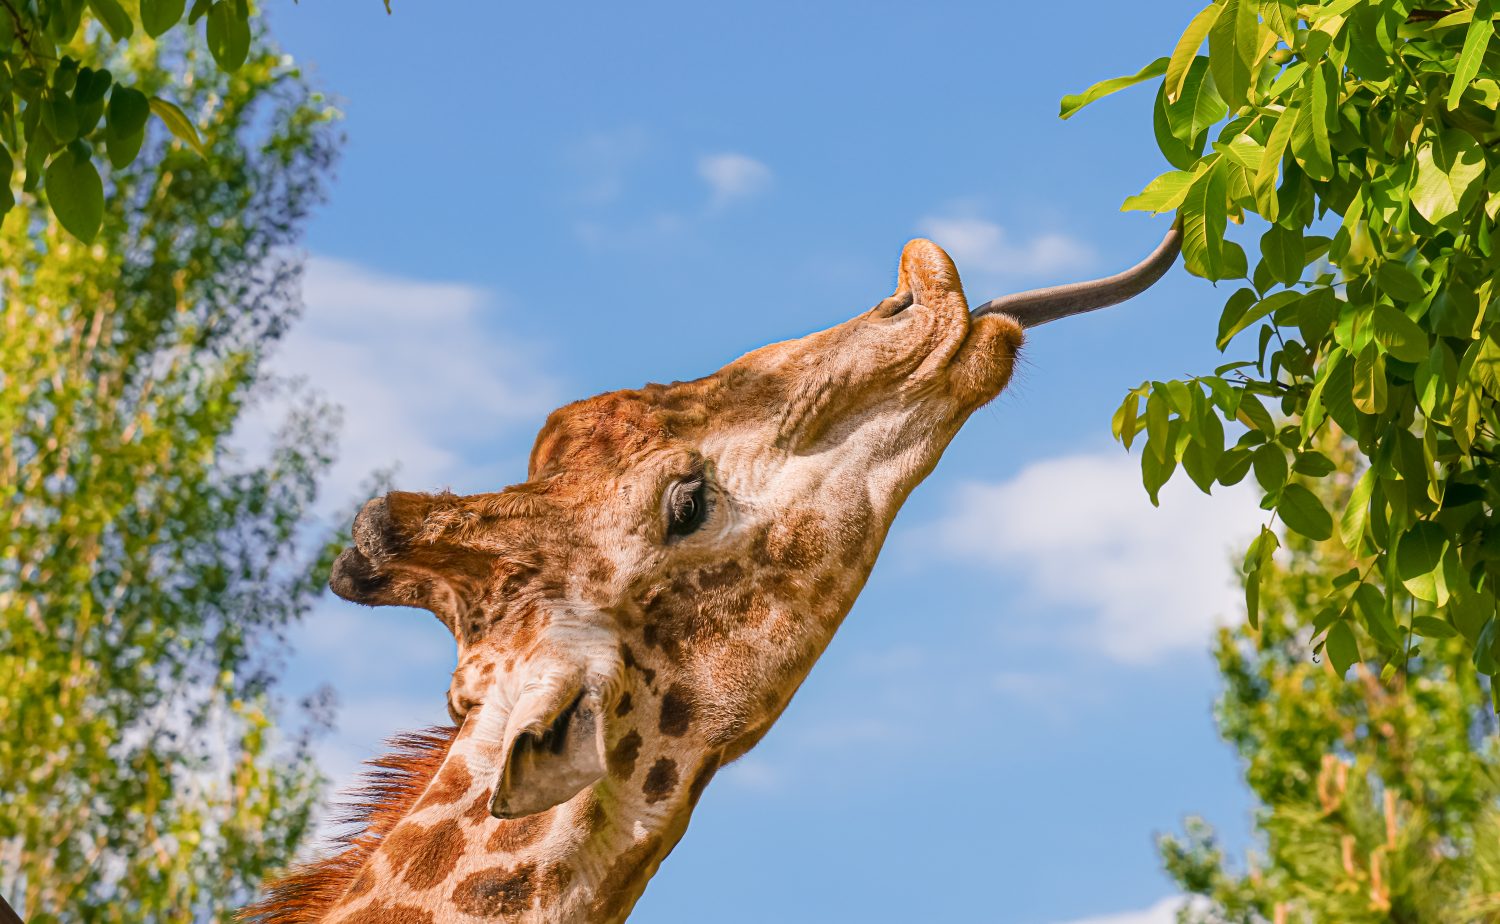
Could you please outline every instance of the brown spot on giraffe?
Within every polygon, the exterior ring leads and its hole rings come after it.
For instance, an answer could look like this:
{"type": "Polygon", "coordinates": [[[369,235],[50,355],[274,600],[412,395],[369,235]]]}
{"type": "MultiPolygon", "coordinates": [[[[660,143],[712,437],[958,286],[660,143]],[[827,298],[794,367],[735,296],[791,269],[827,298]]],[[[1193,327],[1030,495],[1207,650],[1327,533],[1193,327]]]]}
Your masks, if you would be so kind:
{"type": "Polygon", "coordinates": [[[704,591],[711,591],[742,587],[746,577],[745,571],[737,560],[730,560],[715,567],[703,569],[697,572],[697,580],[699,588],[704,591]]]}
{"type": "Polygon", "coordinates": [[[425,839],[426,829],[421,825],[414,822],[406,821],[398,825],[385,839],[382,851],[388,860],[394,873],[400,874],[420,849],[425,839]]]}
{"type": "Polygon", "coordinates": [[[673,683],[661,699],[658,729],[662,734],[672,737],[681,737],[689,730],[692,716],[692,706],[686,689],[680,684],[673,683]]]}
{"type": "MultiPolygon", "coordinates": [[[[630,647],[622,644],[620,649],[624,668],[639,672],[646,686],[650,687],[654,685],[657,671],[639,663],[630,647]]],[[[654,627],[649,626],[643,627],[643,640],[646,634],[646,630],[650,630],[654,639],[654,627]]]]}
{"type": "Polygon", "coordinates": [[[767,567],[808,569],[822,558],[826,542],[826,536],[815,515],[805,511],[796,511],[789,516],[774,523],[762,532],[758,540],[752,547],[752,554],[757,564],[767,567]]]}
{"type": "Polygon", "coordinates": [[[417,890],[428,889],[442,882],[454,869],[464,846],[464,835],[460,820],[448,819],[415,836],[403,880],[410,887],[417,890]]]}
{"type": "Polygon", "coordinates": [[[536,890],[537,901],[540,906],[545,907],[554,902],[571,883],[574,876],[573,868],[567,864],[559,862],[552,864],[542,871],[537,879],[536,890]]]}
{"type": "Polygon", "coordinates": [[[492,817],[490,811],[491,791],[485,790],[472,802],[464,814],[464,819],[472,825],[484,823],[492,817]]]}
{"type": "Polygon", "coordinates": [[[511,868],[498,866],[473,873],[458,884],[452,895],[453,905],[462,913],[479,917],[512,916],[524,911],[532,905],[536,887],[536,866],[527,863],[511,868]]]}
{"type": "Polygon", "coordinates": [[[629,714],[633,707],[632,694],[628,691],[622,694],[615,708],[614,713],[616,717],[622,717],[629,714]]]}
{"type": "Polygon", "coordinates": [[[461,757],[455,756],[446,763],[439,775],[417,806],[418,810],[432,806],[450,804],[459,800],[467,793],[473,781],[466,764],[461,757]]]}
{"type": "Polygon", "coordinates": [[[515,853],[537,842],[552,824],[554,819],[554,810],[549,810],[544,812],[509,820],[500,820],[487,841],[486,848],[489,852],[502,852],[515,853]]]}
{"type": "Polygon", "coordinates": [[[616,743],[607,754],[607,765],[611,776],[622,782],[628,780],[633,773],[643,740],[638,731],[632,729],[616,743]]]}
{"type": "Polygon", "coordinates": [[[668,797],[677,785],[678,777],[676,762],[669,757],[661,757],[653,764],[646,776],[642,786],[642,791],[646,798],[647,804],[654,804],[668,797]]]}

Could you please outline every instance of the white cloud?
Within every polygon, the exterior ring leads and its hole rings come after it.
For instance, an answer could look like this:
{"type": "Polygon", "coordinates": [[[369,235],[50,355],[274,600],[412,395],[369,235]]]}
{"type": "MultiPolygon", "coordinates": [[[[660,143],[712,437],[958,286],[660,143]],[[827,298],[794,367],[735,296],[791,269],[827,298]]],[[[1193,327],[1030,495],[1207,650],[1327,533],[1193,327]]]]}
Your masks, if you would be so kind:
{"type": "Polygon", "coordinates": [[[1177,911],[1185,905],[1181,897],[1170,897],[1163,899],[1149,907],[1141,910],[1096,916],[1066,922],[1066,924],[1174,924],[1177,920],[1177,911]]]}
{"type": "Polygon", "coordinates": [[[980,218],[927,216],[918,221],[919,230],[949,252],[961,272],[1011,276],[1036,276],[1086,268],[1094,262],[1093,252],[1085,243],[1062,233],[1044,233],[1023,241],[1013,240],[1011,234],[998,224],[980,218]]]}
{"type": "Polygon", "coordinates": [[[1239,615],[1243,606],[1231,560],[1266,518],[1248,487],[1219,488],[1213,497],[1204,496],[1180,473],[1161,493],[1161,508],[1152,507],[1140,483],[1138,457],[1119,453],[1059,457],[1032,464],[1005,483],[969,482],[956,488],[947,515],[919,532],[934,534],[937,543],[957,558],[998,571],[996,577],[1038,607],[1063,606],[1088,612],[1088,624],[1078,632],[1078,643],[1094,646],[1113,659],[1128,663],[1147,663],[1174,651],[1201,649],[1216,621],[1239,615]]]}
{"type": "Polygon", "coordinates": [[[759,793],[772,793],[784,788],[786,781],[786,774],[782,769],[767,761],[755,756],[747,756],[739,759],[724,769],[719,777],[735,787],[759,793]]]}
{"type": "Polygon", "coordinates": [[[627,177],[646,157],[652,146],[651,138],[640,126],[627,126],[615,130],[596,132],[585,137],[568,152],[568,158],[579,173],[580,184],[576,191],[577,200],[587,204],[602,205],[616,201],[625,191],[627,177]]]}
{"type": "MultiPolygon", "coordinates": [[[[385,274],[350,262],[315,257],[308,261],[304,281],[305,314],[290,329],[270,363],[275,375],[304,379],[314,392],[342,407],[343,423],[338,435],[338,458],[325,483],[325,497],[339,507],[355,499],[373,471],[397,466],[401,485],[415,489],[440,489],[470,474],[458,450],[521,420],[541,417],[556,403],[554,383],[528,358],[528,347],[507,337],[495,322],[503,316],[502,305],[485,290],[464,284],[418,281],[385,274]]],[[[285,411],[274,401],[254,410],[240,436],[243,445],[266,445],[266,434],[285,411]]]]}
{"type": "Polygon", "coordinates": [[[710,186],[713,206],[719,207],[757,195],[769,188],[772,178],[771,170],[762,162],[743,154],[728,152],[701,157],[698,162],[698,175],[710,186]]]}

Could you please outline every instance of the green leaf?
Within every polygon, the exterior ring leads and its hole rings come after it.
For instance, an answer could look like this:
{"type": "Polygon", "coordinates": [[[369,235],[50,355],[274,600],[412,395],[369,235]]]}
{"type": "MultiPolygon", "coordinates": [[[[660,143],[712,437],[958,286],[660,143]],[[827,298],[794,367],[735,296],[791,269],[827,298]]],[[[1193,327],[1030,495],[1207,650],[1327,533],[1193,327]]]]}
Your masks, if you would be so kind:
{"type": "Polygon", "coordinates": [[[1315,450],[1304,450],[1296,453],[1292,468],[1294,472],[1318,478],[1325,476],[1336,470],[1336,465],[1325,453],[1315,450]]]}
{"type": "Polygon", "coordinates": [[[1446,99],[1447,109],[1452,110],[1457,108],[1464,92],[1477,75],[1493,32],[1493,6],[1491,0],[1477,0],[1461,52],[1455,70],[1455,74],[1446,99]]]}
{"type": "Polygon", "coordinates": [[[1223,351],[1234,337],[1257,322],[1283,308],[1301,301],[1305,297],[1300,291],[1284,290],[1273,294],[1249,307],[1244,313],[1231,324],[1225,327],[1222,319],[1217,345],[1223,351]]]}
{"type": "Polygon", "coordinates": [[[1466,357],[1469,367],[1468,376],[1493,398],[1500,399],[1500,331],[1492,327],[1483,339],[1471,347],[1466,357]]]}
{"type": "Polygon", "coordinates": [[[97,234],[102,221],[104,203],[102,181],[86,152],[79,146],[69,146],[57,155],[46,168],[44,178],[48,203],[64,229],[84,243],[91,243],[97,234]]]}
{"type": "MultiPolygon", "coordinates": [[[[1067,119],[1084,107],[1104,97],[1139,83],[1165,74],[1169,59],[1162,56],[1144,67],[1134,75],[1119,77],[1101,81],[1087,88],[1083,93],[1065,96],[1062,100],[1059,114],[1062,119],[1067,119]]],[[[223,5],[223,0],[214,6],[223,5]]]]}
{"type": "Polygon", "coordinates": [[[1364,346],[1355,358],[1353,370],[1353,383],[1352,397],[1356,409],[1368,414],[1378,414],[1385,410],[1388,395],[1384,355],[1373,341],[1364,346]]]}
{"type": "Polygon", "coordinates": [[[1353,631],[1345,620],[1334,624],[1328,631],[1325,642],[1325,650],[1332,665],[1340,677],[1344,676],[1352,665],[1360,660],[1359,650],[1353,631]]]}
{"type": "Polygon", "coordinates": [[[1227,208],[1222,160],[1217,162],[1195,181],[1178,209],[1183,235],[1182,249],[1186,268],[1196,275],[1213,280],[1223,278],[1225,267],[1223,237],[1227,221],[1227,208]]]}
{"type": "Polygon", "coordinates": [[[1217,473],[1219,483],[1229,487],[1242,481],[1250,469],[1252,458],[1250,452],[1240,447],[1234,447],[1227,450],[1220,458],[1217,473]]]}
{"type": "Polygon", "coordinates": [[[1340,537],[1346,549],[1358,555],[1361,541],[1368,521],[1369,505],[1374,485],[1374,476],[1371,470],[1367,469],[1356,483],[1352,490],[1340,522],[1340,537]]]}
{"type": "Polygon", "coordinates": [[[1121,207],[1121,211],[1146,211],[1155,214],[1178,208],[1187,194],[1194,179],[1194,174],[1184,171],[1173,171],[1158,176],[1140,193],[1125,200],[1121,207]]]}
{"type": "Polygon", "coordinates": [[[1301,229],[1290,229],[1273,224],[1260,239],[1262,258],[1274,280],[1288,286],[1295,284],[1300,278],[1305,262],[1305,243],[1301,229]]]}
{"type": "Polygon", "coordinates": [[[186,5],[185,0],[141,0],[140,9],[142,23],[148,35],[154,38],[158,38],[178,23],[182,18],[186,5]]]}
{"type": "Polygon", "coordinates": [[[1247,620],[1252,630],[1259,630],[1259,607],[1260,571],[1255,571],[1247,575],[1244,580],[1247,620]]]}
{"type": "Polygon", "coordinates": [[[172,134],[187,144],[201,156],[208,157],[208,152],[193,123],[182,110],[170,102],[158,97],[152,97],[149,101],[149,109],[158,116],[172,134]]]}
{"type": "Polygon", "coordinates": [[[1400,310],[1382,303],[1374,305],[1373,322],[1374,339],[1393,357],[1404,362],[1422,362],[1428,355],[1430,347],[1427,336],[1417,323],[1400,310]]]}
{"type": "Polygon", "coordinates": [[[1380,265],[1377,271],[1377,280],[1381,290],[1398,302],[1415,303],[1423,301],[1429,293],[1424,285],[1409,267],[1399,261],[1388,261],[1380,265]]]}
{"type": "Polygon", "coordinates": [[[110,162],[117,169],[121,169],[133,162],[143,144],[145,133],[145,125],[150,113],[149,103],[145,95],[136,90],[116,85],[111,95],[106,114],[105,141],[110,162]]]}
{"type": "Polygon", "coordinates": [[[1223,0],[1221,10],[1212,23],[1208,36],[1210,65],[1215,83],[1230,112],[1237,110],[1247,102],[1249,91],[1253,83],[1260,41],[1260,27],[1255,0],[1223,0]]]}
{"type": "Polygon", "coordinates": [[[251,39],[248,21],[240,16],[235,4],[227,0],[216,0],[210,8],[206,20],[206,36],[211,53],[221,68],[229,72],[237,70],[247,59],[251,39]]]}
{"type": "Polygon", "coordinates": [[[1447,543],[1447,533],[1441,526],[1430,521],[1417,521],[1401,537],[1396,547],[1396,573],[1403,582],[1432,573],[1438,566],[1447,543]]]}
{"type": "Polygon", "coordinates": [[[1263,568],[1271,562],[1274,554],[1280,547],[1279,539],[1275,532],[1262,525],[1260,531],[1247,550],[1242,565],[1242,573],[1249,574],[1263,568]]]}
{"type": "Polygon", "coordinates": [[[1389,649],[1400,649],[1403,644],[1403,638],[1391,612],[1391,601],[1374,586],[1363,582],[1355,588],[1352,599],[1355,606],[1363,618],[1365,624],[1376,641],[1389,649]]]}
{"type": "Polygon", "coordinates": [[[1269,413],[1254,394],[1244,392],[1242,398],[1236,418],[1241,422],[1269,436],[1274,436],[1276,429],[1275,424],[1269,413]]]}
{"type": "Polygon", "coordinates": [[[145,132],[141,130],[129,135],[121,135],[108,133],[105,138],[107,154],[112,166],[116,169],[122,169],[132,163],[138,155],[144,141],[145,132]]]}
{"type": "Polygon", "coordinates": [[[1291,483],[1284,486],[1276,511],[1288,527],[1309,538],[1320,541],[1330,538],[1332,534],[1332,522],[1331,517],[1318,498],[1308,489],[1297,483],[1291,483]]]}
{"type": "Polygon", "coordinates": [[[144,94],[131,88],[116,85],[111,94],[106,116],[106,123],[109,130],[122,135],[130,135],[143,131],[151,111],[150,103],[144,94]]]}
{"type": "Polygon", "coordinates": [[[1131,390],[1126,397],[1112,419],[1112,429],[1115,437],[1123,443],[1125,449],[1129,449],[1138,428],[1138,415],[1141,395],[1139,390],[1131,390]]]}
{"type": "Polygon", "coordinates": [[[1420,635],[1427,638],[1441,638],[1456,637],[1459,633],[1450,624],[1432,616],[1419,615],[1412,618],[1412,628],[1420,635]]]}
{"type": "Polygon", "coordinates": [[[76,106],[88,106],[103,99],[104,95],[109,91],[112,83],[112,74],[107,70],[96,70],[89,68],[83,68],[80,72],[73,93],[73,101],[76,106]]]}
{"type": "Polygon", "coordinates": [[[88,0],[88,5],[96,17],[115,40],[119,41],[127,39],[133,34],[133,25],[129,16],[116,0],[88,0]]]}
{"type": "Polygon", "coordinates": [[[1189,68],[1217,18],[1222,8],[1217,2],[1213,2],[1196,14],[1183,33],[1174,49],[1165,72],[1164,85],[1168,102],[1175,102],[1181,94],[1183,83],[1189,68]]]}
{"type": "Polygon", "coordinates": [[[1153,506],[1159,506],[1159,490],[1170,478],[1176,467],[1175,453],[1167,451],[1164,459],[1151,452],[1142,452],[1141,461],[1143,482],[1153,506]]]}
{"type": "Polygon", "coordinates": [[[1341,304],[1330,287],[1319,287],[1307,291],[1297,309],[1297,325],[1305,344],[1314,349],[1322,342],[1332,327],[1341,304]]]}
{"type": "Polygon", "coordinates": [[[1440,224],[1457,215],[1468,206],[1471,194],[1477,195],[1480,189],[1476,184],[1484,172],[1485,163],[1482,149],[1470,135],[1460,130],[1450,129],[1418,148],[1416,179],[1411,191],[1411,204],[1431,224],[1440,224]]]}
{"type": "Polygon", "coordinates": [[[1436,342],[1429,354],[1417,368],[1414,383],[1418,404],[1425,416],[1442,418],[1446,416],[1445,411],[1451,403],[1452,391],[1458,376],[1458,364],[1452,352],[1444,342],[1436,342]]]}
{"type": "Polygon", "coordinates": [[[1334,172],[1327,122],[1329,102],[1329,89],[1323,68],[1313,70],[1312,79],[1303,85],[1300,104],[1297,108],[1297,120],[1292,129],[1290,145],[1296,159],[1311,178],[1319,180],[1332,180],[1334,172]]]}
{"type": "Polygon", "coordinates": [[[1251,456],[1256,478],[1267,494],[1275,494],[1283,488],[1288,474],[1288,467],[1283,449],[1277,443],[1269,443],[1256,449],[1251,456]]]}
{"type": "Polygon", "coordinates": [[[1153,388],[1147,397],[1146,412],[1148,443],[1144,454],[1156,456],[1162,462],[1171,455],[1168,444],[1170,412],[1163,391],[1153,388]]]}
{"type": "Polygon", "coordinates": [[[1173,135],[1183,142],[1190,145],[1225,116],[1227,109],[1210,75],[1208,58],[1198,57],[1190,65],[1180,94],[1177,100],[1166,105],[1165,113],[1173,135]]]}
{"type": "Polygon", "coordinates": [[[1295,43],[1297,28],[1298,14],[1295,0],[1260,0],[1260,13],[1267,27],[1288,45],[1295,43]]]}
{"type": "Polygon", "coordinates": [[[15,205],[15,200],[11,185],[11,181],[14,169],[14,162],[11,155],[4,145],[0,143],[0,218],[15,205]]]}
{"type": "Polygon", "coordinates": [[[1279,213],[1279,205],[1275,192],[1278,171],[1282,163],[1298,119],[1298,109],[1289,106],[1275,121],[1267,140],[1261,163],[1252,182],[1252,189],[1258,206],[1267,220],[1276,220],[1279,213]]]}
{"type": "Polygon", "coordinates": [[[65,143],[74,139],[78,133],[77,109],[70,98],[61,94],[53,93],[43,100],[41,113],[42,121],[54,140],[65,143]]]}

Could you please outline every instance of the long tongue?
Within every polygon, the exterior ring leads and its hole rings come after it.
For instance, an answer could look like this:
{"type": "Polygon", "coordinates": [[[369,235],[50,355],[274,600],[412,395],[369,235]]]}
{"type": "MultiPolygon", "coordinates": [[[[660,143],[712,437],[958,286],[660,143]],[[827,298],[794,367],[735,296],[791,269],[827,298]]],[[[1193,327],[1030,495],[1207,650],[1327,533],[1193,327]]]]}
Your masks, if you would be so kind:
{"type": "Polygon", "coordinates": [[[1032,328],[1053,320],[1114,305],[1140,294],[1162,277],[1175,261],[1181,246],[1181,232],[1175,225],[1151,254],[1135,266],[1115,275],[1099,279],[1026,291],[998,298],[980,305],[971,311],[971,318],[994,313],[1008,314],[1026,328],[1032,328]]]}

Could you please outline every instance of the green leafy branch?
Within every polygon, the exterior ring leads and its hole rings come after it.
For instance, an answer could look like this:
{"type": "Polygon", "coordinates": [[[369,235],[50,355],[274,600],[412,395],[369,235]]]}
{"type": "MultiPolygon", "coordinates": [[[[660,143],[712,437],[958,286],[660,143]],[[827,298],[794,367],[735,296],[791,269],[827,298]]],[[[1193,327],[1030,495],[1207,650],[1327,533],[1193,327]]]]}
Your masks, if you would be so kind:
{"type": "MultiPolygon", "coordinates": [[[[1152,500],[1179,467],[1204,492],[1255,475],[1264,507],[1296,534],[1343,547],[1360,565],[1328,587],[1311,631],[1339,670],[1368,657],[1392,666],[1412,656],[1412,639],[1460,636],[1471,646],[1475,669],[1492,677],[1500,670],[1500,637],[1495,588],[1500,576],[1500,417],[1500,310],[1491,306],[1500,265],[1500,115],[1500,54],[1494,42],[1495,0],[1456,3],[1443,9],[1418,8],[1412,0],[1215,0],[1194,15],[1169,53],[1131,76],[1105,81],[1062,101],[1062,117],[1127,86],[1158,80],[1152,115],[1154,139],[1171,168],[1122,205],[1125,210],[1177,213],[1187,271],[1215,282],[1238,282],[1221,308],[1217,347],[1243,357],[1205,377],[1143,384],[1129,393],[1114,420],[1114,434],[1128,446],[1143,428],[1142,476],[1152,500]],[[1311,485],[1338,479],[1352,480],[1343,511],[1330,511],[1311,485]],[[1228,232],[1251,215],[1266,222],[1252,266],[1242,234],[1228,232]],[[1353,472],[1329,459],[1328,440],[1348,438],[1358,447],[1353,472]],[[1441,616],[1403,617],[1402,600],[1431,604],[1441,616]],[[1360,652],[1350,627],[1357,618],[1378,651],[1360,652]]],[[[1257,582],[1279,540],[1265,527],[1244,559],[1251,624],[1258,618],[1257,582]]]]}

